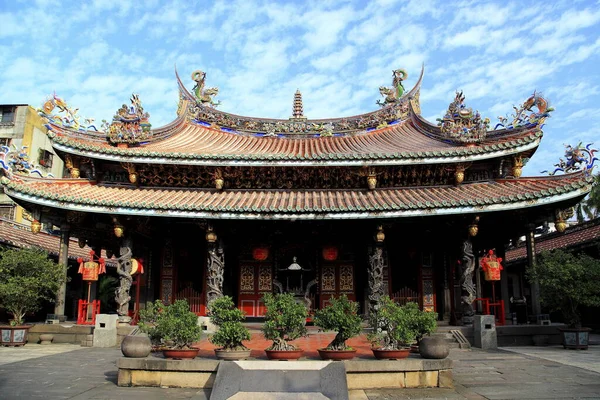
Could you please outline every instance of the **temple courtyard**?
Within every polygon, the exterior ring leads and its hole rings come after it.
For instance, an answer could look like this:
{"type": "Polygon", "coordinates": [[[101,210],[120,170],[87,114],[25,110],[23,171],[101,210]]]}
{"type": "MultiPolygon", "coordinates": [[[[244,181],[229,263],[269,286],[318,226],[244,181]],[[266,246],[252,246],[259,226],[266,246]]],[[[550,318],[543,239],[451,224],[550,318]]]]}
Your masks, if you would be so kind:
{"type": "MultiPolygon", "coordinates": [[[[449,356],[453,361],[454,389],[388,389],[354,390],[349,392],[350,399],[549,399],[600,398],[600,335],[591,335],[591,344],[587,351],[564,350],[561,346],[535,347],[531,346],[503,347],[495,351],[452,349],[449,356]]],[[[172,388],[118,387],[116,361],[122,356],[118,348],[89,348],[68,344],[54,344],[45,346],[28,343],[25,347],[9,348],[0,348],[0,399],[7,399],[185,399],[207,399],[211,395],[209,390],[172,388]]],[[[302,343],[306,346],[321,346],[326,337],[314,336],[302,343]]],[[[210,357],[209,347],[204,342],[201,357],[210,357]]],[[[314,349],[308,348],[306,359],[316,359],[312,353],[314,349]]],[[[289,394],[291,399],[309,398],[289,394]]],[[[367,359],[369,355],[365,352],[358,357],[367,359]]],[[[260,351],[255,354],[261,357],[260,351]]]]}

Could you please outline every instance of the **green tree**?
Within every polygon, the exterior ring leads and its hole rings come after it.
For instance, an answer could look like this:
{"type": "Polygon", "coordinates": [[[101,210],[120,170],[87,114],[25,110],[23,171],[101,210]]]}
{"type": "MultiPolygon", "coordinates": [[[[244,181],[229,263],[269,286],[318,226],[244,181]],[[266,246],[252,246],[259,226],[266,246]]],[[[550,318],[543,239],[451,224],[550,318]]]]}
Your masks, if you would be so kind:
{"type": "Polygon", "coordinates": [[[174,349],[189,349],[193,343],[199,341],[201,337],[201,329],[197,322],[198,318],[193,312],[189,311],[189,303],[185,300],[177,300],[171,305],[164,305],[161,300],[157,300],[153,303],[148,303],[145,310],[140,310],[140,321],[139,326],[141,331],[147,333],[153,343],[174,349]]]}
{"type": "Polygon", "coordinates": [[[543,252],[534,266],[527,269],[527,276],[530,281],[538,280],[540,291],[540,302],[551,311],[561,312],[565,323],[573,327],[580,327],[581,323],[579,311],[579,306],[600,306],[600,261],[585,254],[576,255],[560,250],[554,250],[550,252],[543,252]]]}
{"type": "Polygon", "coordinates": [[[326,348],[328,350],[347,350],[351,348],[346,345],[345,341],[361,333],[361,318],[358,314],[358,303],[348,300],[345,294],[338,299],[330,298],[330,304],[324,308],[315,312],[314,324],[318,326],[325,331],[336,331],[337,333],[335,337],[332,341],[326,348]]]}
{"type": "Polygon", "coordinates": [[[241,324],[245,318],[244,313],[236,307],[231,297],[227,296],[223,296],[212,301],[209,306],[209,314],[211,322],[219,327],[218,331],[209,338],[210,342],[218,346],[221,346],[223,350],[237,351],[238,350],[248,350],[246,346],[241,342],[245,340],[250,340],[251,336],[249,330],[241,324]]]}
{"type": "Polygon", "coordinates": [[[282,351],[291,350],[296,350],[296,347],[288,342],[307,335],[307,331],[305,326],[307,315],[306,307],[302,304],[297,302],[292,294],[279,294],[273,295],[267,292],[263,298],[264,303],[267,309],[264,322],[262,329],[264,337],[268,340],[273,340],[273,344],[266,350],[278,350],[282,351]]]}
{"type": "Polygon", "coordinates": [[[56,294],[66,278],[63,272],[63,267],[50,260],[45,252],[37,249],[8,249],[0,252],[0,305],[13,315],[13,323],[22,325],[26,313],[39,310],[42,301],[54,302],[56,294]]]}
{"type": "Polygon", "coordinates": [[[576,215],[578,222],[581,223],[588,219],[592,219],[600,217],[600,173],[596,174],[593,186],[588,196],[587,196],[580,202],[575,206],[576,215]]]}

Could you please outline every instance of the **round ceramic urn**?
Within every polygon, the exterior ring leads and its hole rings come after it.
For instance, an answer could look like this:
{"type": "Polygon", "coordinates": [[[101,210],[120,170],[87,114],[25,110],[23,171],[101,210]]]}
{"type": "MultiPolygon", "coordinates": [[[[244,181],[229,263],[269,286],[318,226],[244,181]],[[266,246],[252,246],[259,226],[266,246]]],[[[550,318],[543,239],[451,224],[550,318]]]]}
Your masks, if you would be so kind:
{"type": "Polygon", "coordinates": [[[419,346],[419,350],[422,357],[428,359],[442,359],[446,358],[449,354],[449,347],[447,342],[443,338],[435,337],[425,337],[421,339],[419,346]]]}
{"type": "Polygon", "coordinates": [[[151,342],[147,335],[127,335],[123,340],[121,347],[122,354],[126,357],[135,358],[142,358],[146,357],[150,354],[151,350],[151,342]]]}

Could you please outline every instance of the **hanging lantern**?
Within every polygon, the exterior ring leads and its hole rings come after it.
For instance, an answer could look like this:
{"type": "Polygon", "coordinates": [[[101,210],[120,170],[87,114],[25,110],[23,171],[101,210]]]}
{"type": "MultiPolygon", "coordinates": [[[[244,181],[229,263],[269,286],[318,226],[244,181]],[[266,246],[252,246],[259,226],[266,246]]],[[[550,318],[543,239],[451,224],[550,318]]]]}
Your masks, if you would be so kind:
{"type": "Polygon", "coordinates": [[[470,226],[469,224],[468,230],[469,236],[474,237],[478,234],[478,229],[479,229],[477,224],[471,224],[470,226]]]}
{"type": "Polygon", "coordinates": [[[324,260],[329,261],[333,261],[337,259],[338,257],[338,248],[334,246],[324,246],[322,250],[322,255],[324,260]]]}
{"type": "Polygon", "coordinates": [[[86,245],[86,239],[82,238],[79,238],[78,241],[78,245],[80,248],[84,248],[86,245]]]}
{"type": "Polygon", "coordinates": [[[376,189],[377,183],[377,179],[375,175],[370,175],[367,178],[368,189],[372,190],[376,189]]]}
{"type": "Polygon", "coordinates": [[[556,230],[560,233],[562,233],[566,230],[567,224],[562,218],[558,218],[555,222],[555,226],[556,230]]]}
{"type": "Polygon", "coordinates": [[[465,167],[461,165],[460,165],[456,167],[455,174],[455,183],[456,185],[460,185],[464,180],[465,174],[465,167]]]}
{"type": "Polygon", "coordinates": [[[136,172],[133,172],[129,173],[129,179],[130,183],[135,184],[137,182],[138,176],[136,172]]]}
{"type": "Polygon", "coordinates": [[[257,247],[253,249],[252,254],[254,260],[259,261],[264,261],[268,258],[269,254],[269,248],[265,247],[257,247]]]}
{"type": "Polygon", "coordinates": [[[224,183],[224,179],[220,178],[216,178],[215,181],[215,187],[217,190],[221,190],[223,187],[224,183]]]}
{"type": "Polygon", "coordinates": [[[208,243],[215,243],[217,239],[217,235],[216,234],[211,226],[208,226],[207,229],[205,237],[208,243]]]}
{"type": "Polygon", "coordinates": [[[123,236],[124,232],[124,228],[120,225],[115,225],[113,229],[114,234],[117,238],[121,238],[123,236]]]}
{"type": "Polygon", "coordinates": [[[98,274],[106,273],[105,263],[104,259],[96,256],[93,250],[90,253],[90,260],[85,263],[82,257],[77,260],[80,264],[79,268],[78,273],[82,274],[82,279],[85,281],[98,281],[98,274]]]}
{"type": "Polygon", "coordinates": [[[70,171],[70,173],[71,177],[76,179],[80,177],[80,172],[79,168],[72,168],[70,171]]]}
{"type": "Polygon", "coordinates": [[[31,223],[31,232],[35,234],[39,233],[41,231],[42,225],[39,221],[34,219],[31,223]]]}
{"type": "Polygon", "coordinates": [[[514,178],[520,178],[522,174],[522,169],[524,165],[523,160],[521,156],[515,157],[515,158],[513,162],[512,174],[514,178]]]}
{"type": "Polygon", "coordinates": [[[376,242],[381,243],[383,243],[385,239],[385,235],[383,231],[383,227],[380,225],[376,234],[376,242]]]}
{"type": "Polygon", "coordinates": [[[484,272],[486,281],[497,281],[501,279],[501,272],[503,268],[501,264],[502,258],[496,257],[493,250],[489,250],[488,255],[481,258],[480,265],[484,272]]]}

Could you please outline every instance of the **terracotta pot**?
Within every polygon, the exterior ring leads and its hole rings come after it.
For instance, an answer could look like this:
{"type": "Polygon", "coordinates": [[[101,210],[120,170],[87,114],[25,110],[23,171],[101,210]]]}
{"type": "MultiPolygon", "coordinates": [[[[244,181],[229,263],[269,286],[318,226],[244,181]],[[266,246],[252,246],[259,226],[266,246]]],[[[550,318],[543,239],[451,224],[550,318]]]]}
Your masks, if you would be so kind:
{"type": "Polygon", "coordinates": [[[374,355],[376,359],[385,359],[394,360],[406,358],[410,355],[410,348],[401,349],[397,350],[389,350],[377,349],[373,348],[372,350],[374,355]]]}
{"type": "Polygon", "coordinates": [[[357,350],[334,350],[318,349],[319,354],[322,360],[348,360],[354,358],[357,350]]]}
{"type": "Polygon", "coordinates": [[[152,347],[150,339],[145,335],[127,335],[123,340],[121,345],[121,349],[122,353],[125,357],[136,358],[142,358],[146,357],[151,353],[152,347]]]}
{"type": "Polygon", "coordinates": [[[0,326],[0,344],[4,346],[24,346],[27,342],[27,338],[28,330],[32,327],[29,325],[20,325],[15,326],[0,326]]]}
{"type": "Polygon", "coordinates": [[[231,361],[240,360],[244,360],[249,358],[252,350],[239,350],[231,351],[220,349],[215,349],[214,351],[217,359],[231,361]]]}
{"type": "Polygon", "coordinates": [[[297,350],[284,351],[276,350],[265,350],[268,359],[277,360],[296,360],[300,358],[303,354],[302,348],[297,350]]]}
{"type": "Polygon", "coordinates": [[[428,359],[442,359],[446,358],[449,354],[449,347],[447,342],[443,338],[435,337],[425,337],[421,339],[419,347],[419,351],[422,357],[428,359]]]}
{"type": "Polygon", "coordinates": [[[189,359],[194,359],[198,355],[199,349],[163,349],[162,351],[165,358],[178,360],[189,359]]]}

